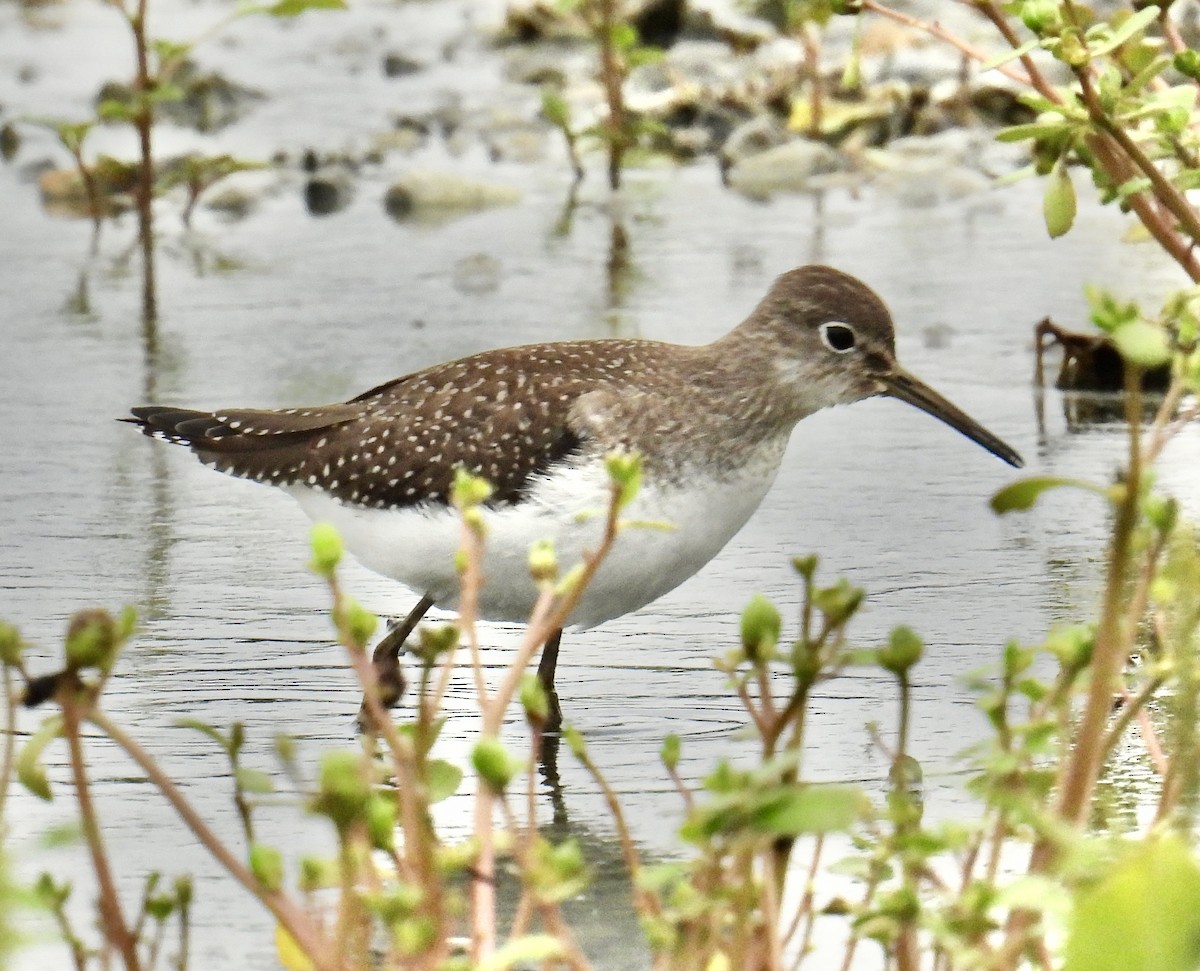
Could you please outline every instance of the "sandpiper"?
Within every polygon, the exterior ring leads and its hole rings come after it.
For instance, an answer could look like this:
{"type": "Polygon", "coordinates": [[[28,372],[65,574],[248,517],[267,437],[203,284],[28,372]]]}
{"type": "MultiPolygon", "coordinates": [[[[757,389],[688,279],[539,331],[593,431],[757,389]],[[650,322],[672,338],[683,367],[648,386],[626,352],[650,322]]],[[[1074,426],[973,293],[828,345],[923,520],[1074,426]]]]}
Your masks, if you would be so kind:
{"type": "MultiPolygon", "coordinates": [[[[628,516],[672,523],[674,530],[624,530],[569,620],[584,629],[635,610],[673,589],[714,557],[753,514],[776,476],[793,427],[820,409],[884,394],[905,401],[946,423],[1014,467],[1023,465],[1019,453],[897,364],[893,323],[884,302],[862,282],[838,270],[814,264],[783,273],[745,321],[711,345],[693,346],[629,339],[567,341],[488,351],[397,378],[341,404],[279,410],[227,409],[209,412],[158,406],[134,407],[131,418],[146,434],[188,446],[206,465],[229,474],[274,485],[293,496],[312,519],[337,526],[349,551],[368,568],[399,581],[421,596],[416,608],[375,650],[376,666],[394,702],[401,687],[396,659],[405,639],[431,605],[454,608],[460,586],[453,559],[462,534],[449,494],[457,466],[493,483],[479,613],[483,619],[520,622],[528,618],[537,593],[526,564],[532,542],[550,538],[565,570],[598,544],[608,486],[603,457],[616,449],[640,452],[644,485],[628,516]]],[[[538,669],[559,719],[553,681],[561,630],[546,643],[538,669]]]]}

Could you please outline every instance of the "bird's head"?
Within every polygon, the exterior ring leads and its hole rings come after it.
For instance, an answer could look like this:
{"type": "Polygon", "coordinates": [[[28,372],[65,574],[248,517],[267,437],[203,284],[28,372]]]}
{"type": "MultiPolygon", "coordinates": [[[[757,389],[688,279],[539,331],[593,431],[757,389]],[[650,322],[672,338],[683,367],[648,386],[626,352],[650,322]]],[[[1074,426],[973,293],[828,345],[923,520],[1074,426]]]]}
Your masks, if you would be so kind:
{"type": "Polygon", "coordinates": [[[805,411],[881,395],[900,399],[943,421],[1012,466],[1023,466],[1021,455],[933,389],[900,366],[896,358],[894,325],[889,311],[879,296],[855,277],[824,265],[809,265],[782,274],[746,322],[771,346],[777,384],[793,390],[805,411]]]}

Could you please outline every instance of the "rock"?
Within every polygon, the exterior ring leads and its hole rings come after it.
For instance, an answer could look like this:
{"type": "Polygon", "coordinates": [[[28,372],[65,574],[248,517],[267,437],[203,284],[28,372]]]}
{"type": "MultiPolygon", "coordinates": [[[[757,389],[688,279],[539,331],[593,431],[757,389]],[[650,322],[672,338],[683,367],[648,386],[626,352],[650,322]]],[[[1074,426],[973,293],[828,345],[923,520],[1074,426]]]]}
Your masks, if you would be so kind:
{"type": "Polygon", "coordinates": [[[720,150],[722,166],[727,169],[748,158],[788,142],[791,137],[783,124],[771,115],[759,115],[748,120],[734,128],[727,137],[720,150]]]}
{"type": "Polygon", "coordinates": [[[976,131],[958,129],[942,132],[935,136],[897,139],[884,148],[866,150],[862,157],[876,173],[878,183],[890,191],[904,204],[916,208],[929,207],[985,191],[991,187],[993,181],[975,166],[979,154],[981,137],[987,137],[976,131]]]}
{"type": "Polygon", "coordinates": [[[545,131],[526,128],[497,131],[488,138],[488,152],[492,161],[506,161],[527,164],[532,164],[543,161],[546,156],[547,137],[545,131]]]}
{"type": "Polygon", "coordinates": [[[811,188],[814,178],[840,171],[844,167],[841,156],[833,149],[822,142],[798,139],[745,158],[733,165],[727,173],[728,185],[751,198],[764,199],[779,191],[805,191],[811,188]]]}
{"type": "Polygon", "coordinates": [[[203,197],[203,204],[206,209],[211,210],[227,222],[236,222],[248,217],[258,206],[260,195],[244,187],[231,187],[224,188],[203,197]]]}
{"type": "Polygon", "coordinates": [[[316,171],[305,184],[304,193],[305,204],[309,213],[314,216],[330,215],[345,208],[353,197],[354,184],[349,171],[341,167],[330,167],[316,171]]]}
{"type": "Polygon", "coordinates": [[[422,64],[398,52],[389,52],[383,56],[382,69],[384,75],[389,78],[404,77],[420,72],[423,68],[422,64]]]}
{"type": "MultiPolygon", "coordinates": [[[[192,62],[185,60],[173,73],[169,81],[183,92],[182,99],[161,101],[156,108],[157,114],[177,124],[203,132],[215,132],[244,116],[255,102],[265,97],[260,91],[237,84],[214,72],[204,73],[192,62]]],[[[108,82],[102,86],[96,98],[97,109],[104,118],[106,102],[118,106],[125,112],[131,110],[135,95],[130,85],[119,82],[108,82]]],[[[124,117],[117,113],[116,118],[123,121],[124,117]]]]}
{"type": "Polygon", "coordinates": [[[451,173],[429,170],[412,170],[392,184],[386,192],[384,200],[385,209],[394,219],[401,220],[410,218],[419,219],[446,220],[487,208],[516,204],[520,199],[520,191],[508,186],[474,180],[451,173]]]}
{"type": "Polygon", "coordinates": [[[15,126],[10,122],[6,122],[0,129],[0,157],[6,162],[11,161],[16,155],[20,147],[20,136],[15,126]]]}
{"type": "MultiPolygon", "coordinates": [[[[68,218],[93,218],[92,205],[83,176],[77,168],[45,170],[39,174],[38,183],[44,209],[51,215],[68,218]]],[[[93,181],[99,213],[102,217],[131,209],[134,205],[133,191],[137,177],[137,166],[119,162],[106,156],[100,156],[94,165],[87,169],[93,181]]]]}

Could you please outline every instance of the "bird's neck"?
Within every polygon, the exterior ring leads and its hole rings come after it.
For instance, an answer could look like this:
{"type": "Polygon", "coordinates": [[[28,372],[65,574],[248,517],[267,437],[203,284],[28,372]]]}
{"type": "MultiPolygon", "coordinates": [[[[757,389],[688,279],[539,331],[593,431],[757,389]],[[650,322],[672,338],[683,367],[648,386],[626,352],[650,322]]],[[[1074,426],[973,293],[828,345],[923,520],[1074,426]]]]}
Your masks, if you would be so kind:
{"type": "Polygon", "coordinates": [[[778,463],[794,424],[818,408],[812,407],[788,385],[776,355],[768,353],[754,341],[727,336],[704,346],[658,345],[673,365],[657,371],[659,381],[669,371],[673,387],[648,386],[643,389],[650,397],[630,396],[621,404],[622,418],[630,440],[642,447],[648,465],[675,475],[700,467],[719,476],[738,472],[749,464],[778,463]]]}

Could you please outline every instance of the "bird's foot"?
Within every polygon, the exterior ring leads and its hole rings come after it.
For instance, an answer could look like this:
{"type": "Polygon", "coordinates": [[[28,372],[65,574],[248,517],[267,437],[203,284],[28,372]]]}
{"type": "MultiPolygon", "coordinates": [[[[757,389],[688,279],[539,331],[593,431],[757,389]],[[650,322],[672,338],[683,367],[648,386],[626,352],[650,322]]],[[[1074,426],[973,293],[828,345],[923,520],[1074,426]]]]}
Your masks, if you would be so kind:
{"type": "MultiPolygon", "coordinates": [[[[382,707],[386,710],[399,706],[406,688],[406,682],[399,658],[404,648],[404,643],[412,628],[393,619],[388,621],[388,631],[373,651],[372,664],[374,671],[376,692],[382,707]]],[[[375,726],[364,697],[357,718],[359,731],[367,731],[375,726]]]]}

